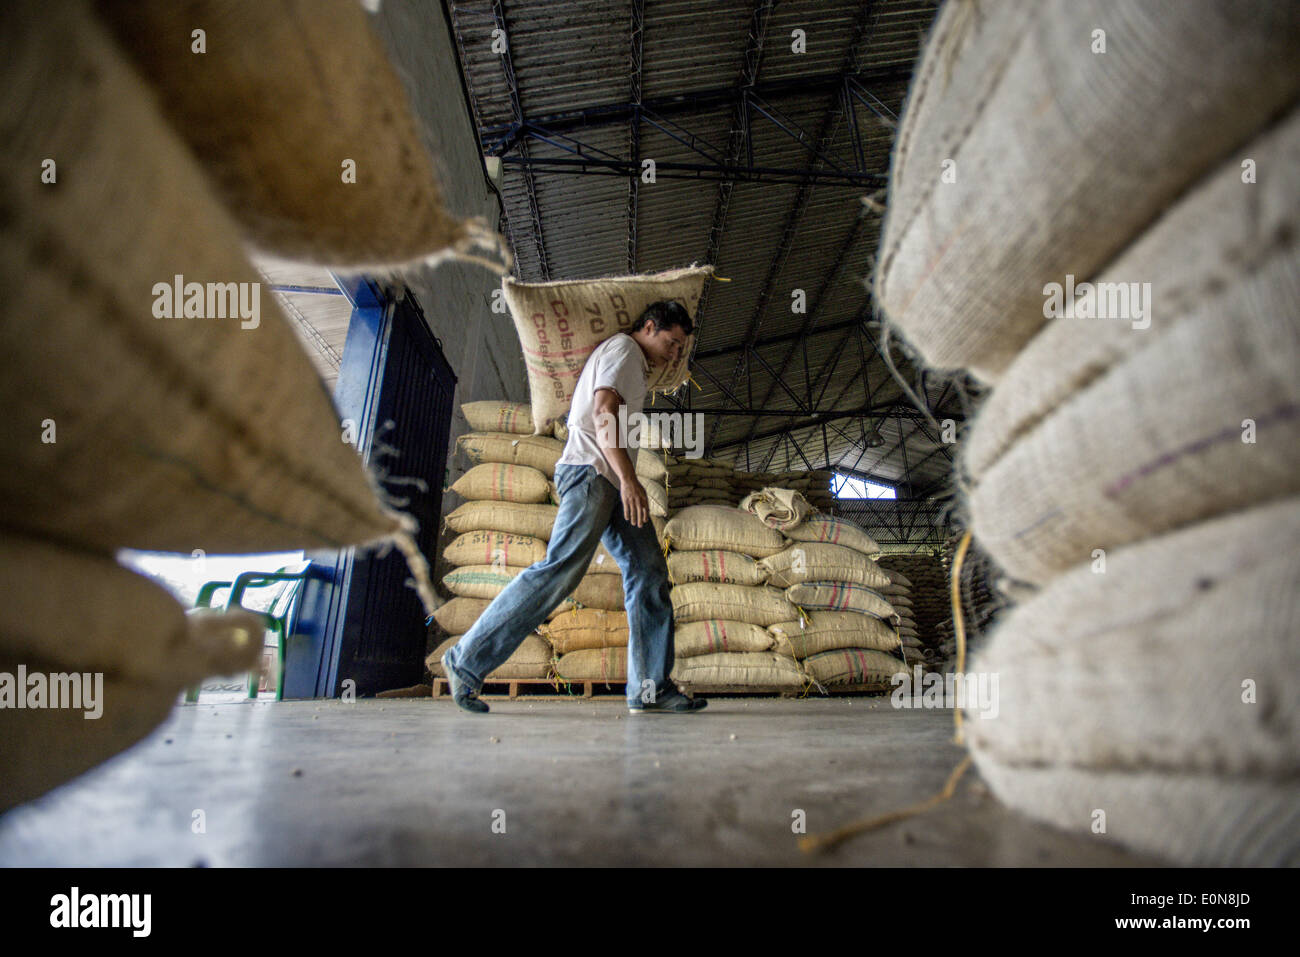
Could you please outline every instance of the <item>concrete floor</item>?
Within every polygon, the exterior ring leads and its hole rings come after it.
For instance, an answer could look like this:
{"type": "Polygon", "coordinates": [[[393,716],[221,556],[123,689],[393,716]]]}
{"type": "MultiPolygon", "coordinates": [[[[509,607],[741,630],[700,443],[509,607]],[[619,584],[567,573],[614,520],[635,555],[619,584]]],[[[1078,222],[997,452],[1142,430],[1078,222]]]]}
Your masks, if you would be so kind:
{"type": "Polygon", "coordinates": [[[998,806],[971,769],[952,800],[926,814],[856,838],[826,855],[803,854],[791,829],[794,809],[805,810],[808,833],[827,831],[858,818],[903,807],[936,793],[960,759],[950,711],[894,711],[886,698],[778,699],[715,698],[701,715],[629,717],[620,698],[588,701],[490,699],[491,715],[467,715],[445,699],[223,703],[180,706],[154,735],[109,763],[0,819],[0,864],[12,866],[512,865],[1029,866],[1161,864],[1101,843],[1089,833],[1071,835],[1041,826],[998,806]],[[206,832],[193,834],[194,810],[204,811],[206,832]],[[505,834],[493,832],[494,811],[504,811],[505,834]]]}

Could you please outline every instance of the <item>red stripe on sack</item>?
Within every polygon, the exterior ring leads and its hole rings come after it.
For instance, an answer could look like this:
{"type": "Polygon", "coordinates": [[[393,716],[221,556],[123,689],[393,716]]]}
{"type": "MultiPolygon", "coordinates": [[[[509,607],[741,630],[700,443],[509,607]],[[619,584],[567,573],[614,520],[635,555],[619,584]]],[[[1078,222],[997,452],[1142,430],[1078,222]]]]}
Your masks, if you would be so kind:
{"type": "Polygon", "coordinates": [[[581,374],[582,368],[553,369],[545,363],[525,358],[526,362],[531,368],[535,369],[552,378],[576,378],[581,374]]]}
{"type": "Polygon", "coordinates": [[[533,350],[526,347],[522,347],[522,351],[527,354],[544,357],[556,357],[563,358],[573,356],[587,356],[595,351],[596,346],[591,346],[558,352],[533,350]]]}

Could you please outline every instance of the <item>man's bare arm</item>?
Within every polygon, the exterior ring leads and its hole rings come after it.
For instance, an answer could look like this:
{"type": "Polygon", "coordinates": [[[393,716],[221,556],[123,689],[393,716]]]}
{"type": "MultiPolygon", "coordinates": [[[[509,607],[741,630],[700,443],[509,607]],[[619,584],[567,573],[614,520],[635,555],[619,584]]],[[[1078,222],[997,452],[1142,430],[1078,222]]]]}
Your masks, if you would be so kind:
{"type": "Polygon", "coordinates": [[[637,527],[643,526],[649,518],[648,496],[636,475],[633,463],[627,451],[619,445],[620,436],[617,425],[620,397],[613,389],[603,388],[595,391],[594,404],[594,416],[597,426],[597,442],[604,457],[619,479],[621,496],[625,518],[637,527]]]}

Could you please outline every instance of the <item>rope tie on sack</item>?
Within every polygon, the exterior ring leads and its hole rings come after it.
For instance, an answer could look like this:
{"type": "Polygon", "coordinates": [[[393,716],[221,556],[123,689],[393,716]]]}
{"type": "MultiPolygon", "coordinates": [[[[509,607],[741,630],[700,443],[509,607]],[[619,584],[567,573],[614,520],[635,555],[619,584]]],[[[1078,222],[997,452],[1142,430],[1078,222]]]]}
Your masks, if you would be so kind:
{"type": "MultiPolygon", "coordinates": [[[[953,796],[956,786],[973,761],[971,754],[967,753],[953,771],[940,792],[915,805],[852,823],[823,835],[806,835],[799,839],[799,848],[806,852],[826,850],[857,834],[876,829],[888,824],[927,812],[953,796]]],[[[960,605],[960,571],[973,534],[967,529],[961,540],[953,559],[951,592],[958,657],[957,673],[963,675],[965,663],[965,637],[960,605]]],[[[953,708],[956,731],[954,743],[964,744],[961,725],[961,708],[953,708]]]]}
{"type": "MultiPolygon", "coordinates": [[[[967,530],[960,542],[953,561],[951,587],[950,591],[953,615],[954,629],[957,645],[957,673],[964,676],[965,668],[965,639],[964,624],[961,607],[960,584],[960,571],[972,537],[972,532],[967,530]]],[[[955,730],[954,743],[964,744],[961,717],[961,708],[954,708],[955,730]]]]}
{"type": "Polygon", "coordinates": [[[805,629],[808,625],[812,623],[812,617],[801,605],[791,602],[798,612],[800,625],[801,630],[805,629]]]}

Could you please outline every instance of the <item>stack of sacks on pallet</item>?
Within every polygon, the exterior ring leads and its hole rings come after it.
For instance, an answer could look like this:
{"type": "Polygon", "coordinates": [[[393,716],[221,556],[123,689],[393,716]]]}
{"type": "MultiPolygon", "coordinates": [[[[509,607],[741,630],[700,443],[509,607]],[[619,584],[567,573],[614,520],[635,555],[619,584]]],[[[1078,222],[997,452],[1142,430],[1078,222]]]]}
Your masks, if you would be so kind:
{"type": "Polygon", "coordinates": [[[881,562],[879,566],[889,579],[889,584],[882,586],[879,590],[895,611],[898,620],[897,633],[900,639],[903,656],[909,665],[919,663],[918,659],[927,660],[926,649],[920,638],[913,612],[913,604],[911,598],[911,581],[896,569],[881,562]]]}
{"type": "Polygon", "coordinates": [[[820,685],[830,688],[839,685],[888,684],[892,675],[906,670],[906,664],[890,653],[900,648],[894,609],[880,591],[890,583],[875,561],[880,548],[864,531],[839,519],[814,517],[786,527],[783,533],[792,541],[785,549],[759,563],[767,570],[769,584],[783,589],[797,616],[770,627],[778,642],[778,648],[801,660],[806,673],[820,685]]]}
{"type": "Polygon", "coordinates": [[[735,505],[748,495],[767,487],[778,487],[800,491],[817,510],[830,511],[835,503],[830,484],[834,473],[824,470],[773,473],[737,471],[731,463],[713,459],[673,459],[668,467],[669,481],[669,503],[673,510],[699,504],[718,504],[735,505]]]}
{"type": "Polygon", "coordinates": [[[657,533],[662,540],[661,526],[669,516],[671,507],[668,490],[668,454],[657,442],[659,437],[647,429],[639,434],[639,448],[632,452],[635,472],[647,494],[652,518],[661,520],[656,526],[657,533]]]}
{"type": "MultiPolygon", "coordinates": [[[[551,480],[562,446],[557,440],[532,435],[531,411],[527,405],[498,402],[467,403],[462,409],[475,432],[462,436],[459,444],[475,464],[450,487],[466,501],[447,516],[447,525],[458,534],[443,553],[453,569],[443,577],[443,585],[455,596],[435,612],[434,618],[449,637],[429,656],[430,671],[441,676],[441,656],[472,625],[487,606],[521,570],[544,558],[557,512],[551,480]],[[514,431],[477,431],[487,426],[514,431]]],[[[576,609],[623,610],[622,578],[616,562],[602,544],[594,556],[586,576],[551,617],[576,609]]],[[[544,639],[530,635],[492,677],[546,677],[554,652],[544,639]]],[[[645,456],[651,474],[659,474],[652,456],[645,456]]],[[[665,519],[657,517],[657,532],[665,519]]],[[[625,657],[617,670],[625,672],[625,657]]],[[[625,616],[623,646],[627,645],[625,616]]],[[[579,662],[569,662],[576,673],[579,662]]]]}
{"type": "Polygon", "coordinates": [[[675,664],[671,678],[680,685],[697,690],[746,687],[770,689],[805,687],[806,679],[793,655],[775,650],[775,640],[768,627],[797,618],[797,612],[779,590],[764,584],[766,574],[758,560],[781,552],[785,542],[780,533],[764,525],[753,514],[728,506],[696,505],[677,512],[667,525],[668,557],[675,622],[675,664]]]}
{"type": "Polygon", "coordinates": [[[627,657],[630,635],[626,611],[595,608],[579,608],[561,612],[539,628],[539,632],[550,644],[554,656],[553,669],[557,678],[563,681],[599,680],[606,683],[626,683],[627,657]]]}
{"type": "Polygon", "coordinates": [[[938,649],[939,642],[938,627],[951,618],[950,584],[943,560],[936,555],[922,554],[892,554],[881,558],[880,563],[893,580],[895,571],[908,580],[906,597],[910,600],[912,615],[924,655],[934,664],[943,658],[938,649]]]}
{"type": "MultiPolygon", "coordinates": [[[[444,549],[444,557],[453,569],[443,577],[443,584],[454,597],[435,611],[434,619],[448,637],[425,659],[432,675],[445,676],[441,656],[471,627],[490,602],[519,570],[544,558],[556,513],[551,482],[560,444],[534,436],[529,405],[490,400],[463,404],[461,409],[472,431],[457,442],[474,465],[449,488],[466,501],[447,516],[447,526],[459,535],[444,549]]],[[[552,655],[548,642],[532,634],[489,678],[546,678],[552,655]]]]}
{"type": "Polygon", "coordinates": [[[1009,4],[976,23],[947,6],[923,57],[898,140],[876,294],[891,319],[933,365],[968,367],[995,386],[966,440],[972,531],[1008,576],[1039,590],[997,623],[971,668],[1000,675],[1000,718],[968,723],[968,740],[979,771],[1005,803],[1069,830],[1084,831],[1106,810],[1106,837],[1186,864],[1300,864],[1300,700],[1284,686],[1300,669],[1296,632],[1300,546],[1300,323],[1300,190],[1300,6],[1259,2],[1107,2],[1009,4]],[[1078,37],[1110,21],[1139,59],[1092,53],[1078,37]],[[956,180],[936,187],[933,171],[944,156],[956,157],[956,180]],[[972,120],[966,98],[979,97],[984,109],[972,120]],[[1051,89],[1055,109],[1042,111],[1042,90],[1051,89]],[[1012,128],[1020,149],[1004,148],[1012,128]]]}
{"type": "MultiPolygon", "coordinates": [[[[627,615],[623,608],[621,570],[603,544],[598,547],[587,576],[598,575],[611,584],[618,582],[619,601],[617,609],[593,602],[581,585],[572,597],[582,606],[560,611],[537,630],[551,643],[554,658],[552,664],[554,674],[561,681],[599,681],[609,684],[626,683],[627,662],[630,634],[627,615]]],[[[663,483],[667,473],[662,454],[644,447],[635,454],[634,466],[650,500],[651,519],[661,544],[664,538],[667,510],[666,494],[663,483]]]]}

